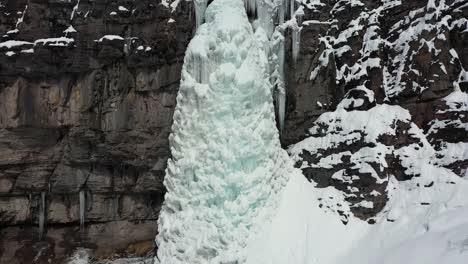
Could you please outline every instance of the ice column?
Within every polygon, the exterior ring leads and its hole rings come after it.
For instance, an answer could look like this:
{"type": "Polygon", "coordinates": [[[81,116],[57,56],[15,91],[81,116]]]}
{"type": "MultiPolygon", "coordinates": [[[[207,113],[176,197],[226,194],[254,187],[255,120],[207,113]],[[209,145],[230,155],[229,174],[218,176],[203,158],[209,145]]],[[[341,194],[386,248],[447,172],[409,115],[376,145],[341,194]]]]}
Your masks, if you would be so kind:
{"type": "MultiPolygon", "coordinates": [[[[277,64],[278,72],[279,76],[277,77],[276,86],[277,86],[276,93],[277,111],[278,115],[279,123],[280,134],[282,134],[284,127],[285,114],[286,102],[286,90],[284,80],[284,65],[285,57],[284,40],[284,36],[282,32],[275,31],[273,38],[274,42],[276,38],[277,48],[277,64]]],[[[277,13],[279,25],[284,24],[285,20],[286,13],[288,0],[282,0],[277,7],[277,13]]]]}

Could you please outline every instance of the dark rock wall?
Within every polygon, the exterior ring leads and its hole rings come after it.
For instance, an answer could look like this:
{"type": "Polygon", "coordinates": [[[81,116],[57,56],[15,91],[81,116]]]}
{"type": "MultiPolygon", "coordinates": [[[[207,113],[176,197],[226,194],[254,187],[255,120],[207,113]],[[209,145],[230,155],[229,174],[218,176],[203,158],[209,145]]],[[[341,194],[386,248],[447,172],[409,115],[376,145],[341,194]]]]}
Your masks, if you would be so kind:
{"type": "Polygon", "coordinates": [[[169,155],[168,139],[176,98],[185,48],[193,32],[192,7],[190,2],[182,2],[174,13],[157,1],[54,1],[50,0],[10,1],[0,1],[0,71],[0,263],[33,263],[33,259],[41,254],[48,256],[54,255],[58,264],[74,248],[81,245],[93,248],[98,256],[105,257],[127,250],[130,245],[155,239],[158,214],[165,191],[162,183],[167,159],[169,155]],[[45,243],[33,246],[39,239],[39,217],[42,205],[40,193],[45,193],[45,243]],[[79,231],[79,191],[85,193],[85,231],[79,231]]]}

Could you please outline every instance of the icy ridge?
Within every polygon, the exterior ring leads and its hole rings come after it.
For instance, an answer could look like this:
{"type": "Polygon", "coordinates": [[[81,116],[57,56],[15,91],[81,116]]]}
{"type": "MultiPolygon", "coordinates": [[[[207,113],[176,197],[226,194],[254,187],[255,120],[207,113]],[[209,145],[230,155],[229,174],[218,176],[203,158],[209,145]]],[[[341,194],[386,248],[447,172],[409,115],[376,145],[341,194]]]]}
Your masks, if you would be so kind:
{"type": "Polygon", "coordinates": [[[172,159],[169,160],[164,183],[167,191],[159,220],[159,234],[156,238],[160,263],[245,263],[248,242],[273,215],[281,192],[290,174],[295,171],[287,154],[281,147],[275,121],[268,55],[268,37],[263,28],[258,27],[254,33],[241,0],[216,0],[206,8],[205,23],[200,26],[187,49],[170,139],[172,159]]]}

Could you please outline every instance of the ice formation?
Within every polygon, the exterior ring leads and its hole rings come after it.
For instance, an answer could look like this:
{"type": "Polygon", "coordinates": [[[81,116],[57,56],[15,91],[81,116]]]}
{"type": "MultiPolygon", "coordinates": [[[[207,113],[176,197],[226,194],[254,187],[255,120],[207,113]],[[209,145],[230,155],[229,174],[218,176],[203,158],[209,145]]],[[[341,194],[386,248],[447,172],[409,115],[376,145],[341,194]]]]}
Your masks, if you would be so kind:
{"type": "Polygon", "coordinates": [[[196,27],[198,28],[203,22],[205,12],[207,5],[208,0],[194,0],[195,15],[196,21],[196,27]]]}
{"type": "MultiPolygon", "coordinates": [[[[165,180],[167,191],[159,220],[159,233],[157,237],[158,257],[162,264],[193,263],[245,263],[249,241],[273,215],[282,189],[290,175],[296,171],[286,152],[280,147],[279,136],[275,123],[269,55],[268,29],[264,29],[260,22],[254,31],[249,21],[242,0],[216,0],[206,8],[205,23],[199,27],[186,52],[170,141],[172,158],[168,162],[165,180]]],[[[257,6],[257,11],[261,12],[262,6],[257,6]]]]}

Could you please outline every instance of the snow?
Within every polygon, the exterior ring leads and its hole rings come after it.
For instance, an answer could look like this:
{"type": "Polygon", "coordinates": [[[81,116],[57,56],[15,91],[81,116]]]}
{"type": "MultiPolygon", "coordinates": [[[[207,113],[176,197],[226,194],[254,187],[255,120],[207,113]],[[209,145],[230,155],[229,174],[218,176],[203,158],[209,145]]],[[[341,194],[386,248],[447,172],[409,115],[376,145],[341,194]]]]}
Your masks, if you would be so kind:
{"type": "Polygon", "coordinates": [[[129,10],[123,6],[119,6],[118,9],[119,11],[124,12],[129,12],[129,10]]]}
{"type": "Polygon", "coordinates": [[[443,99],[446,103],[448,107],[448,109],[444,111],[439,111],[436,113],[444,113],[454,111],[468,111],[468,93],[463,92],[459,90],[453,92],[444,98],[443,99]]]}
{"type": "Polygon", "coordinates": [[[0,48],[4,48],[11,49],[11,48],[25,45],[32,45],[33,43],[25,41],[11,40],[7,40],[9,41],[1,42],[0,43],[0,48]]]}
{"type": "MultiPolygon", "coordinates": [[[[398,27],[394,26],[393,30],[406,26],[407,28],[398,33],[398,37],[395,41],[387,44],[389,49],[397,51],[397,56],[392,60],[393,68],[388,76],[388,82],[385,87],[387,98],[397,97],[408,85],[402,79],[411,69],[414,64],[406,65],[408,61],[412,61],[412,58],[425,46],[432,54],[436,55],[442,51],[435,48],[435,39],[445,39],[444,34],[448,28],[456,26],[457,22],[452,20],[449,10],[450,6],[446,5],[444,0],[436,2],[432,0],[427,2],[426,6],[410,12],[410,15],[398,27]],[[411,44],[426,32],[434,32],[437,36],[429,40],[423,39],[419,40],[421,44],[418,50],[411,50],[411,44]]],[[[423,85],[416,82],[412,82],[411,89],[420,93],[428,88],[423,85]]],[[[445,72],[445,66],[441,65],[441,70],[445,72]]],[[[450,54],[455,57],[454,51],[450,50],[450,54]]]]}
{"type": "Polygon", "coordinates": [[[20,31],[16,28],[17,29],[7,31],[6,35],[7,34],[14,34],[19,32],[20,31]]]}
{"type": "Polygon", "coordinates": [[[21,17],[17,20],[16,25],[16,30],[19,27],[22,22],[23,24],[25,14],[26,14],[28,7],[28,5],[25,5],[25,9],[21,12],[19,12],[21,15],[21,17]]]}
{"type": "Polygon", "coordinates": [[[440,150],[436,153],[442,157],[436,162],[440,165],[448,165],[458,161],[467,160],[468,160],[468,142],[448,143],[444,142],[441,147],[441,150],[440,150]]]}
{"type": "Polygon", "coordinates": [[[62,32],[66,33],[73,33],[77,32],[71,24],[67,29],[62,32]]]}
{"type": "Polygon", "coordinates": [[[306,20],[305,22],[304,20],[302,24],[308,26],[308,25],[317,24],[332,24],[328,21],[324,21],[314,20],[306,20]]]}
{"type": "Polygon", "coordinates": [[[161,0],[161,4],[167,8],[169,8],[169,0],[161,0]]]}
{"type": "Polygon", "coordinates": [[[75,6],[73,7],[72,12],[70,17],[70,21],[72,21],[79,7],[80,1],[81,0],[78,0],[75,6]]]}
{"type": "Polygon", "coordinates": [[[124,38],[118,35],[105,35],[102,37],[98,40],[96,41],[101,42],[104,40],[124,40],[124,38]]]}

